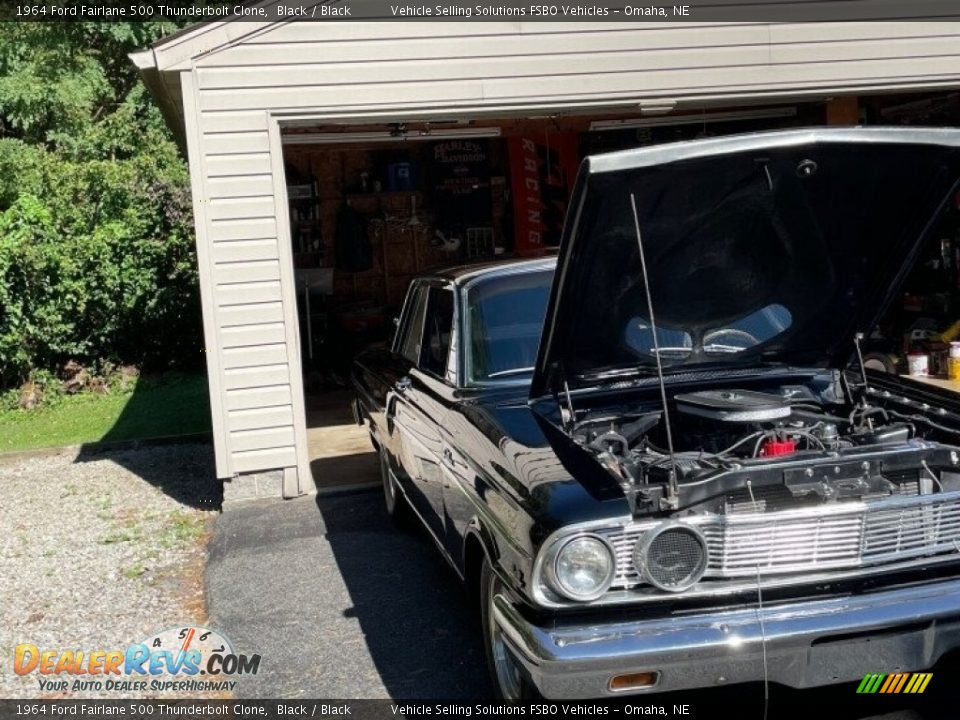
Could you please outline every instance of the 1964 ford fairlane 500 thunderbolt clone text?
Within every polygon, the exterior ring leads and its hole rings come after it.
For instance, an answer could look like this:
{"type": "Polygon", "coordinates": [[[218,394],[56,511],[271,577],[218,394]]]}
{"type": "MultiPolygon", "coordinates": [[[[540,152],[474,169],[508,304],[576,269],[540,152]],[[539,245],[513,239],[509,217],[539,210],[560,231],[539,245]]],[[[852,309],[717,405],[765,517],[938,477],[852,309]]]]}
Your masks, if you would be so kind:
{"type": "Polygon", "coordinates": [[[392,349],[360,355],[354,367],[357,411],[379,452],[388,511],[415,514],[478,598],[488,662],[496,691],[504,697],[586,698],[762,680],[800,688],[850,681],[870,672],[925,669],[960,642],[960,402],[944,392],[862,369],[858,339],[870,331],[956,188],[960,170],[960,133],[952,130],[870,129],[792,131],[666,145],[588,158],[581,167],[558,257],[439,272],[412,283],[392,349]]]}

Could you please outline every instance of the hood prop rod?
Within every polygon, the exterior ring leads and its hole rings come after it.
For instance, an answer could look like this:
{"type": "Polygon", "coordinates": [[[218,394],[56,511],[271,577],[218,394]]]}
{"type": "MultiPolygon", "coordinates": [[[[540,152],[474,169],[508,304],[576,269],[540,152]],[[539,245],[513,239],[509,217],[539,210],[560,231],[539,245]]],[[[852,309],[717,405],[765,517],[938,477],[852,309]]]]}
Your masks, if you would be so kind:
{"type": "Polygon", "coordinates": [[[858,331],[854,336],[854,343],[858,360],[861,377],[863,383],[863,387],[867,389],[868,382],[861,344],[864,339],[864,333],[858,331]]]}
{"type": "MultiPolygon", "coordinates": [[[[856,332],[853,339],[856,352],[862,384],[860,388],[860,394],[859,403],[853,395],[853,390],[847,387],[850,397],[851,402],[857,404],[864,409],[871,407],[867,398],[867,392],[869,385],[862,350],[861,344],[865,337],[862,332],[856,332]]],[[[841,377],[844,377],[842,370],[841,377]]]]}
{"type": "Polygon", "coordinates": [[[635,195],[630,192],[630,197],[641,266],[642,277],[644,285],[647,308],[650,320],[659,387],[663,409],[667,446],[670,459],[670,469],[668,479],[667,495],[664,504],[671,509],[678,506],[678,474],[671,429],[671,425],[658,339],[652,299],[635,195]]]}

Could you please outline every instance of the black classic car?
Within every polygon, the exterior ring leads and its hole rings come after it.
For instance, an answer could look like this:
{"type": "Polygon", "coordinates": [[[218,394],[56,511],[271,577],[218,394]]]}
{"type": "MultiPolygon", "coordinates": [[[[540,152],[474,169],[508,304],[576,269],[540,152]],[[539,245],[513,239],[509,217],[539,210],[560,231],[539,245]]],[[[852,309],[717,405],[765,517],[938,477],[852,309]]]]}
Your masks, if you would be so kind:
{"type": "Polygon", "coordinates": [[[865,369],[858,353],[960,179],[960,132],[947,130],[825,129],[711,139],[589,157],[581,165],[558,257],[443,271],[412,283],[391,349],[360,355],[353,370],[358,420],[366,423],[380,456],[387,510],[417,516],[478,600],[490,673],[502,697],[587,698],[763,680],[800,688],[858,680],[866,674],[926,669],[960,641],[960,402],[948,393],[865,369]]]}

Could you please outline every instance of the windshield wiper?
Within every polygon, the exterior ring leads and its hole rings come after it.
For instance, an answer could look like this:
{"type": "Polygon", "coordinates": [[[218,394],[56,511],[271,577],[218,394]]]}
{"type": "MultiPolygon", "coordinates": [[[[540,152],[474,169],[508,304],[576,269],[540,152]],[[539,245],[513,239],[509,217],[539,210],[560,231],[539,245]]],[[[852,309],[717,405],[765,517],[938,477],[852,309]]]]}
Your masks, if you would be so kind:
{"type": "Polygon", "coordinates": [[[715,343],[703,346],[703,351],[708,352],[729,353],[733,354],[742,352],[749,348],[745,348],[726,344],[715,343]]]}
{"type": "MultiPolygon", "coordinates": [[[[660,346],[658,349],[660,354],[669,353],[681,353],[692,354],[692,348],[680,346],[675,347],[667,346],[660,346]]],[[[652,355],[656,354],[657,350],[653,348],[649,348],[647,352],[652,355]]]]}
{"type": "MultiPolygon", "coordinates": [[[[753,369],[760,373],[789,369],[791,367],[779,361],[767,360],[755,357],[750,357],[724,360],[722,366],[715,366],[716,361],[708,360],[696,363],[677,363],[668,368],[668,375],[680,375],[701,370],[705,367],[713,367],[724,370],[748,370],[753,369]]],[[[578,375],[580,379],[605,383],[627,378],[648,378],[656,375],[656,367],[633,366],[592,372],[578,375]]],[[[738,355],[743,351],[738,348],[738,355]]]]}
{"type": "Polygon", "coordinates": [[[516,368],[499,371],[489,374],[488,378],[504,377],[534,372],[535,367],[526,367],[524,368],[516,368]]]}
{"type": "MultiPolygon", "coordinates": [[[[745,351],[747,348],[727,344],[717,343],[713,343],[703,346],[702,350],[706,352],[731,353],[737,353],[745,351]]],[[[693,353],[693,349],[689,347],[677,346],[678,347],[662,346],[658,348],[661,355],[675,353],[689,355],[693,353]]],[[[655,349],[651,348],[647,351],[652,355],[655,353],[655,349]]]]}

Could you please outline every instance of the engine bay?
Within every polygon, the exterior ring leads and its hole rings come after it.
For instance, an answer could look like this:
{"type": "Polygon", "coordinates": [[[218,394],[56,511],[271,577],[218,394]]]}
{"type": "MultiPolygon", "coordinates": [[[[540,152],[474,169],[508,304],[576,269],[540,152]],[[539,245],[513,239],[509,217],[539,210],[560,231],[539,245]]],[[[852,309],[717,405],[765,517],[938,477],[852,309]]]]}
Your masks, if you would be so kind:
{"type": "Polygon", "coordinates": [[[587,450],[633,499],[635,513],[683,509],[693,512],[756,512],[847,500],[923,494],[960,489],[960,473],[952,470],[959,463],[955,446],[941,443],[940,438],[956,441],[956,432],[929,419],[926,414],[867,402],[864,395],[852,402],[834,387],[786,384],[753,389],[731,388],[695,390],[674,395],[667,414],[657,402],[582,411],[568,427],[574,443],[587,450]]]}

